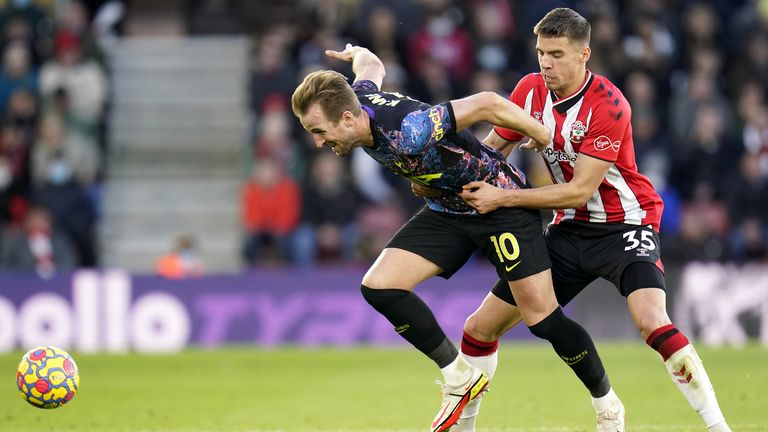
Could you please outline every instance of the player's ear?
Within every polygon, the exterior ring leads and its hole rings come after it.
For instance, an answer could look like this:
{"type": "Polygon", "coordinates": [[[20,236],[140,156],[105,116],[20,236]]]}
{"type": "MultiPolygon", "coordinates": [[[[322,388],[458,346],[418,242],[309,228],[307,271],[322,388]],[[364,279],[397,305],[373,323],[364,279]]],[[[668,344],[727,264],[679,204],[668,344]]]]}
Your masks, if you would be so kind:
{"type": "Polygon", "coordinates": [[[344,122],[345,126],[350,126],[353,124],[354,120],[354,116],[352,112],[350,111],[345,111],[342,113],[341,120],[344,122]]]}
{"type": "Polygon", "coordinates": [[[582,49],[581,53],[580,60],[585,63],[590,59],[591,55],[591,48],[587,46],[582,49]]]}

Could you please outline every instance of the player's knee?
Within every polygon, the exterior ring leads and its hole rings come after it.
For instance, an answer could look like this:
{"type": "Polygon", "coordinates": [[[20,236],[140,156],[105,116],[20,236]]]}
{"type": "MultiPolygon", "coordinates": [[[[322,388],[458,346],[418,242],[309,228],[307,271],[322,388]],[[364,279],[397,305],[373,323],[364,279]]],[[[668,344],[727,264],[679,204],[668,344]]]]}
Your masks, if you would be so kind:
{"type": "Polygon", "coordinates": [[[492,342],[497,340],[501,335],[499,329],[494,329],[487,325],[483,325],[482,319],[482,315],[477,311],[466,319],[463,331],[474,339],[484,342],[492,342]]]}
{"type": "Polygon", "coordinates": [[[663,308],[650,308],[637,315],[636,314],[635,323],[643,338],[647,338],[648,335],[658,328],[671,324],[671,321],[666,312],[663,308]]]}
{"type": "Polygon", "coordinates": [[[375,309],[379,311],[393,304],[409,294],[409,291],[397,289],[374,289],[370,288],[364,284],[361,284],[361,293],[364,299],[375,309]]]}

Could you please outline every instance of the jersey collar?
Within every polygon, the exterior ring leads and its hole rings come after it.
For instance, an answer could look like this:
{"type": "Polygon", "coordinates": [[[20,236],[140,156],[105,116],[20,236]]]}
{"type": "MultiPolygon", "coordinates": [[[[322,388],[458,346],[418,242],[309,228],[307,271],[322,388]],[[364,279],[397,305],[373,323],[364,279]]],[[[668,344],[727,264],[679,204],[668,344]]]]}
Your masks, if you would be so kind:
{"type": "Polygon", "coordinates": [[[549,93],[553,104],[553,108],[560,114],[564,114],[566,112],[572,107],[582,98],[593,81],[594,75],[587,69],[587,76],[581,88],[573,94],[562,99],[558,99],[554,92],[550,90],[549,93]]]}

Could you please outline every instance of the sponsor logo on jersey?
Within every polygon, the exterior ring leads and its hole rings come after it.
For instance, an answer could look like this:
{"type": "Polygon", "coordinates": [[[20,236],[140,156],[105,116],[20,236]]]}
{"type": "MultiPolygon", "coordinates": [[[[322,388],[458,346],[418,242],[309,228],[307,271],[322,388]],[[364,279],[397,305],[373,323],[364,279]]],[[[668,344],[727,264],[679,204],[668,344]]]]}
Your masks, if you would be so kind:
{"type": "Polygon", "coordinates": [[[581,121],[577,120],[572,124],[570,134],[570,141],[576,143],[581,143],[585,137],[586,131],[586,127],[581,121]]]}
{"type": "Polygon", "coordinates": [[[602,135],[595,139],[593,144],[596,150],[601,151],[611,148],[614,152],[618,152],[620,147],[621,141],[619,140],[615,141],[611,141],[607,136],[602,135]]]}
{"type": "Polygon", "coordinates": [[[549,164],[560,162],[570,162],[575,163],[577,155],[570,156],[563,150],[555,150],[554,151],[552,147],[548,147],[543,150],[542,154],[549,164]]]}
{"type": "Polygon", "coordinates": [[[430,110],[428,115],[432,123],[432,137],[437,141],[441,140],[444,136],[445,132],[443,126],[442,118],[442,114],[438,107],[434,107],[430,110]]]}

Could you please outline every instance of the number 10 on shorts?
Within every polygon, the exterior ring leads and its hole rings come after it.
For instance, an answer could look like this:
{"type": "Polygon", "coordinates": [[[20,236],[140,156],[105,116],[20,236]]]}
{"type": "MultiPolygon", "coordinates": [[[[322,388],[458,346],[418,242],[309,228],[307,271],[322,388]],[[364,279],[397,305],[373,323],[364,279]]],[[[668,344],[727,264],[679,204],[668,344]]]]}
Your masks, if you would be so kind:
{"type": "MultiPolygon", "coordinates": [[[[513,261],[517,260],[520,254],[519,244],[515,236],[510,233],[504,233],[498,236],[491,236],[490,239],[494,246],[499,259],[500,263],[504,263],[506,261],[513,261]]],[[[508,272],[511,268],[507,270],[508,272]]]]}

